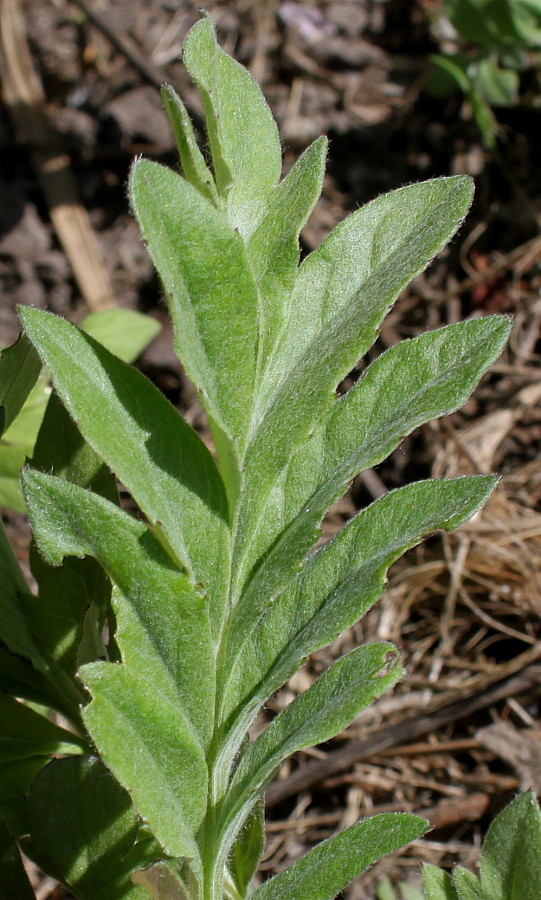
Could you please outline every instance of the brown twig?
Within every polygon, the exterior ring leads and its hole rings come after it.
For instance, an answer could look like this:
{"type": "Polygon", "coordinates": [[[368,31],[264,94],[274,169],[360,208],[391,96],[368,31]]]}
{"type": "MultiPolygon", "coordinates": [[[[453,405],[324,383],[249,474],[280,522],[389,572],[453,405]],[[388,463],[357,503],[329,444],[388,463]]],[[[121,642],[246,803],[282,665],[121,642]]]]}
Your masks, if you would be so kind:
{"type": "Polygon", "coordinates": [[[163,70],[148,62],[128,35],[120,32],[111,25],[105,16],[86,0],[74,0],[75,4],[81,9],[90,21],[148,82],[159,90],[163,84],[165,79],[163,70]]]}
{"type": "Polygon", "coordinates": [[[63,151],[58,135],[47,115],[43,89],[38,75],[33,65],[26,35],[25,23],[19,0],[0,0],[0,67],[4,101],[9,109],[19,142],[28,147],[43,192],[45,196],[52,222],[65,251],[84,299],[92,311],[108,308],[115,305],[112,289],[101,255],[97,240],[86,211],[78,201],[76,186],[69,159],[63,151]]]}

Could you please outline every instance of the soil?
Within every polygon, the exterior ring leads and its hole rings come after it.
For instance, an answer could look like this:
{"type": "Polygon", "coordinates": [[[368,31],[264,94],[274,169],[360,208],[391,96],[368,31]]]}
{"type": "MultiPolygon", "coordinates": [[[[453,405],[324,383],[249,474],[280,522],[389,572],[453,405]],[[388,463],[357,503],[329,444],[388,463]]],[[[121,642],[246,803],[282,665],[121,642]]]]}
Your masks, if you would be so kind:
{"type": "MultiPolygon", "coordinates": [[[[281,871],[316,842],[368,814],[400,808],[423,813],[434,825],[426,840],[375,866],[344,893],[348,900],[371,900],[384,877],[419,886],[420,861],[476,867],[482,835],[493,816],[519,788],[541,791],[539,699],[540,668],[541,558],[540,259],[541,177],[538,164],[541,115],[538,69],[532,64],[522,75],[519,104],[498,109],[498,151],[485,150],[469,104],[458,94],[436,99],[425,90],[430,56],[442,48],[434,22],[440,8],[439,0],[206,0],[222,45],[258,77],[280,126],[286,171],[310,141],[325,132],[331,141],[323,196],[302,235],[303,252],[311,251],[346,214],[384,191],[434,176],[469,172],[476,180],[476,196],[471,213],[457,238],[405,292],[387,319],[370,358],[398,340],[470,316],[496,312],[512,313],[515,325],[509,346],[462,411],[418,430],[382,465],[360,476],[325,521],[328,532],[336,530],[352,513],[389,489],[427,476],[496,471],[504,475],[498,490],[481,515],[455,535],[436,536],[394,567],[385,595],[363,622],[313,659],[269,705],[269,716],[305,689],[329,661],[365,639],[388,638],[399,644],[409,675],[406,683],[362,714],[343,735],[286,763],[268,794],[268,839],[261,875],[281,871]]],[[[126,185],[130,163],[138,153],[176,166],[175,149],[156,90],[162,80],[174,84],[198,123],[202,108],[179,59],[184,36],[198,17],[199,0],[93,0],[3,0],[0,23],[5,38],[8,6],[22,11],[39,103],[21,108],[4,72],[4,114],[0,123],[0,346],[9,346],[18,335],[17,303],[48,309],[78,322],[88,310],[112,303],[149,313],[163,323],[163,331],[137,362],[198,429],[205,433],[205,420],[175,355],[159,285],[128,208],[126,185]],[[60,159],[68,178],[61,182],[80,218],[66,222],[58,214],[64,198],[50,178],[50,159],[60,159]],[[76,239],[90,230],[98,255],[81,258],[76,239]]],[[[66,890],[32,870],[38,900],[68,898],[66,890]]],[[[24,556],[28,533],[21,517],[5,515],[20,557],[24,556]]]]}

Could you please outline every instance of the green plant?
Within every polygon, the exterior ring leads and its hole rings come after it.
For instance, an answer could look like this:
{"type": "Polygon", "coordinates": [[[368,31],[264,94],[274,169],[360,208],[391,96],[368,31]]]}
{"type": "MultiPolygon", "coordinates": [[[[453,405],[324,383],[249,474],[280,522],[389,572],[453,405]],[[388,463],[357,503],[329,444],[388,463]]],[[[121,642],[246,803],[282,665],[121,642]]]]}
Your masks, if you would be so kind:
{"type": "Polygon", "coordinates": [[[452,24],[465,47],[459,52],[434,55],[430,58],[441,71],[430,79],[427,86],[432,93],[444,95],[460,89],[470,102],[475,120],[481,132],[485,145],[492,150],[496,148],[497,122],[491,107],[514,105],[519,99],[519,73],[532,66],[539,66],[541,43],[541,5],[538,0],[443,0],[442,13],[452,24]]]}
{"type": "Polygon", "coordinates": [[[527,792],[514,799],[494,820],[489,828],[482,848],[479,878],[462,866],[456,866],[451,875],[432,865],[425,865],[423,872],[425,900],[538,900],[541,890],[541,815],[534,792],[527,792]]]}
{"type": "MultiPolygon", "coordinates": [[[[23,339],[11,347],[0,352],[0,407],[5,408],[5,394],[32,383],[33,387],[12,423],[0,422],[0,507],[22,512],[26,510],[20,487],[20,470],[26,459],[32,455],[50,393],[50,384],[46,372],[40,372],[41,367],[39,359],[23,339]]],[[[127,362],[133,362],[160,330],[159,322],[149,316],[118,308],[87,314],[80,327],[101,342],[110,350],[127,362]]]]}
{"type": "MultiPolygon", "coordinates": [[[[384,642],[359,647],[339,660],[250,743],[248,731],[263,703],[293,675],[311,653],[331,642],[361,617],[383,591],[387,566],[434,529],[458,527],[480,507],[497,483],[493,476],[423,481],[392,492],[359,513],[337,536],[315,551],[320,520],[358,472],[383,460],[412,429],[463,404],[488,365],[498,356],[509,333],[509,319],[497,316],[463,322],[396,345],[373,362],[351,390],[339,397],[335,389],[375,340],[379,325],[401,290],[451,238],[469,208],[473,189],[468,177],[440,179],[400,189],[353,213],[299,266],[298,236],[320,193],[327,146],[323,137],[310,146],[282,181],[279,132],[251,75],[219,49],[210,20],[204,17],[187,36],[184,60],[203,97],[212,170],[199,149],[183,103],[167,86],[162,97],[176,133],[184,177],[146,160],[135,162],[129,186],[133,208],[161,278],[175,328],[175,346],[209,416],[215,456],[150,382],[86,334],[61,319],[27,307],[20,310],[31,374],[3,399],[11,421],[35,380],[37,353],[55,385],[23,482],[34,538],[30,561],[39,596],[32,596],[5,539],[2,544],[0,699],[0,804],[4,877],[0,897],[31,897],[16,845],[84,900],[136,900],[150,896],[164,900],[238,900],[247,896],[263,848],[263,790],[285,757],[333,736],[403,674],[395,648],[384,642]],[[113,471],[140,510],[134,517],[118,507],[113,471]],[[62,714],[64,725],[46,718],[50,707],[62,714]]],[[[394,813],[365,819],[315,848],[297,863],[253,892],[254,900],[328,900],[376,859],[424,833],[426,822],[414,816],[394,813]]]]}
{"type": "Polygon", "coordinates": [[[404,882],[400,882],[395,890],[391,882],[388,878],[383,878],[378,883],[376,887],[376,900],[423,900],[423,895],[421,891],[404,882]]]}

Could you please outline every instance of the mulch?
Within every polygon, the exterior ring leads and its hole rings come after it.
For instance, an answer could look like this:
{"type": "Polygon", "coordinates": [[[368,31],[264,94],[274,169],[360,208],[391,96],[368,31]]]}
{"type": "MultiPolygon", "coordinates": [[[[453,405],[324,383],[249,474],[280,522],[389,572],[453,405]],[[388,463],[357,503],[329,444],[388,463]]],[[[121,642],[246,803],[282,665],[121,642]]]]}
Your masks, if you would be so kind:
{"type": "MultiPolygon", "coordinates": [[[[483,146],[469,107],[459,95],[436,100],[424,91],[428,55],[439,48],[430,24],[439,4],[434,0],[281,0],[207,0],[222,44],[256,75],[280,124],[286,169],[320,132],[330,135],[329,165],[322,198],[302,235],[303,251],[310,251],[349,212],[384,191],[433,176],[470,172],[478,186],[472,212],[457,238],[405,292],[386,321],[369,359],[399,340],[474,315],[507,311],[516,323],[508,347],[462,411],[417,430],[382,465],[361,475],[324,521],[331,535],[357,510],[390,489],[420,478],[496,471],[504,477],[485,509],[455,535],[436,535],[393,567],[385,594],[364,620],[311,660],[268,705],[267,719],[307,688],[332,660],[365,640],[390,639],[398,645],[410,677],[363,713],[336,739],[288,760],[267,792],[268,839],[261,871],[266,877],[284,869],[317,842],[369,813],[405,809],[425,815],[434,827],[424,840],[377,864],[343,895],[350,900],[371,900],[382,877],[419,886],[420,861],[474,867],[488,823],[519,789],[541,790],[540,692],[541,524],[540,250],[541,178],[538,165],[539,99],[499,110],[499,154],[491,156],[483,146]]],[[[139,153],[174,166],[175,150],[156,89],[164,79],[175,85],[198,123],[202,107],[179,60],[183,37],[198,17],[199,0],[92,2],[88,0],[3,0],[0,18],[4,114],[0,129],[0,185],[5,201],[0,210],[0,344],[7,347],[17,336],[16,304],[31,304],[79,320],[86,312],[116,304],[150,313],[165,324],[162,332],[138,363],[204,435],[206,422],[174,353],[158,283],[128,209],[125,186],[130,162],[139,153]],[[10,45],[19,64],[6,67],[10,45]]],[[[37,900],[60,900],[69,894],[33,870],[37,900]]],[[[8,525],[21,557],[28,538],[23,519],[9,515],[8,525]]]]}

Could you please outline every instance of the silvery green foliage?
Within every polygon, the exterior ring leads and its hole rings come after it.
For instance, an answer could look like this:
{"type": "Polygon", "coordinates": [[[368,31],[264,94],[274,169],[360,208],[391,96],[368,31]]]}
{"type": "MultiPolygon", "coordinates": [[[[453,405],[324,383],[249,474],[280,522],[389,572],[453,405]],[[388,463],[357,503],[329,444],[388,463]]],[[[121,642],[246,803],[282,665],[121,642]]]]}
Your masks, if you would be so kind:
{"type": "Polygon", "coordinates": [[[31,596],[14,558],[2,543],[3,572],[8,589],[0,595],[4,645],[0,653],[0,682],[15,732],[0,740],[0,812],[5,823],[5,870],[24,883],[15,844],[85,900],[138,900],[145,897],[190,900],[330,900],[374,860],[424,833],[425,821],[398,812],[366,819],[319,845],[287,871],[254,890],[250,885],[262,851],[264,789],[287,755],[331,738],[403,674],[394,647],[383,642],[360,647],[337,661],[250,744],[247,733],[263,703],[315,652],[355,623],[382,593],[389,564],[435,529],[455,529],[480,507],[496,484],[492,476],[418,482],[390,493],[358,514],[330,541],[315,551],[321,518],[359,472],[382,461],[412,429],[463,404],[506,340],[510,322],[497,316],[463,322],[396,345],[370,365],[351,391],[338,398],[335,388],[374,342],[379,326],[401,290],[451,238],[469,208],[473,188],[468,177],[440,179],[400,189],[353,213],[299,266],[298,236],[320,194],[326,153],[324,138],[309,147],[282,181],[279,132],[252,76],[219,48],[208,17],[192,28],[185,45],[185,64],[201,92],[207,123],[210,164],[200,152],[184,105],[169,87],[163,99],[177,137],[183,176],[144,159],[134,163],[130,184],[131,203],[160,276],[175,328],[175,348],[206,409],[214,441],[214,454],[150,382],[97,341],[60,318],[27,307],[20,311],[26,338],[50,373],[54,389],[23,485],[36,544],[31,559],[40,599],[31,596]],[[133,517],[119,507],[112,472],[129,492],[142,514],[133,517]],[[71,729],[50,724],[39,711],[46,706],[61,711],[71,729]],[[15,697],[41,704],[35,709],[22,705],[15,697]]]}
{"type": "Polygon", "coordinates": [[[423,871],[423,881],[426,900],[537,900],[541,894],[541,814],[534,792],[527,792],[515,798],[494,820],[488,830],[482,849],[478,877],[464,867],[456,866],[450,875],[433,865],[425,865],[423,871]]]}

